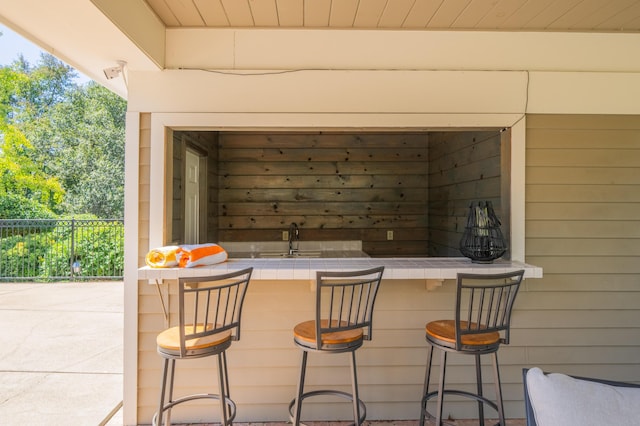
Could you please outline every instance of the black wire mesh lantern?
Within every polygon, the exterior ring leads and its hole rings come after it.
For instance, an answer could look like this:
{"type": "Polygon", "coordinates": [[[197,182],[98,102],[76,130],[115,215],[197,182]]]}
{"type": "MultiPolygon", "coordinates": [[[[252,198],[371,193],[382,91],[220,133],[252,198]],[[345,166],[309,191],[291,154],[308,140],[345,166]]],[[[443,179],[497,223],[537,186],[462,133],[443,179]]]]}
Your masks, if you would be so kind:
{"type": "Polygon", "coordinates": [[[501,224],[494,211],[491,201],[479,201],[470,203],[466,227],[460,242],[460,251],[464,256],[469,258],[476,263],[490,263],[494,260],[501,257],[506,251],[506,243],[500,228],[501,224]]]}

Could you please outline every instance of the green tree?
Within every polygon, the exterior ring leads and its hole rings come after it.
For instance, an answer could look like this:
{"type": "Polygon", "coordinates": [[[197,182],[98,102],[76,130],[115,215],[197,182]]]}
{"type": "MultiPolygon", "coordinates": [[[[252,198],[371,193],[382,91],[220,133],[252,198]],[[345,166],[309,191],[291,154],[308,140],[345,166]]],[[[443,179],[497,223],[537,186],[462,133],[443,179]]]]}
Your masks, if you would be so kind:
{"type": "Polygon", "coordinates": [[[25,76],[8,68],[0,68],[0,218],[31,218],[38,217],[47,218],[53,216],[53,211],[57,209],[62,200],[64,192],[58,180],[44,173],[34,160],[35,149],[26,137],[16,126],[7,123],[8,119],[12,114],[17,90],[26,80],[25,76]]]}
{"type": "Polygon", "coordinates": [[[122,218],[124,207],[124,121],[127,102],[108,90],[92,82],[84,85],[75,84],[76,72],[49,54],[43,54],[38,64],[34,68],[21,57],[3,71],[12,75],[5,82],[0,73],[0,111],[6,122],[20,131],[31,144],[32,148],[26,155],[39,167],[45,176],[55,176],[64,190],[65,196],[58,208],[60,212],[70,214],[90,213],[103,218],[122,218]]]}
{"type": "Polygon", "coordinates": [[[126,104],[124,100],[103,87],[91,82],[86,85],[83,90],[75,92],[71,102],[60,104],[53,115],[58,118],[58,126],[73,129],[73,132],[58,133],[62,137],[67,137],[59,143],[67,148],[57,164],[61,167],[55,174],[62,180],[67,191],[66,204],[67,211],[73,213],[90,213],[103,218],[121,218],[124,210],[124,127],[126,104]],[[66,127],[60,124],[62,119],[70,121],[66,127]]]}
{"type": "Polygon", "coordinates": [[[29,142],[15,126],[0,124],[0,131],[2,135],[0,139],[0,190],[0,195],[10,194],[42,204],[51,210],[55,210],[62,200],[63,190],[57,178],[46,176],[29,155],[33,148],[29,142]]]}

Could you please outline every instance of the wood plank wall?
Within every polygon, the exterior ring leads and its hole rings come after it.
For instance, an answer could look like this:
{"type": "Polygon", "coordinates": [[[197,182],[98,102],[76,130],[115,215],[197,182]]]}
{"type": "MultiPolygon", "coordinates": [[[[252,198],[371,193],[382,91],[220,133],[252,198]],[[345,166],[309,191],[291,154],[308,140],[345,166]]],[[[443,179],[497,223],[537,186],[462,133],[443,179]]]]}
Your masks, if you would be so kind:
{"type": "Polygon", "coordinates": [[[475,200],[492,200],[499,218],[509,214],[500,208],[500,131],[480,131],[416,133],[323,133],[175,132],[173,140],[173,175],[172,242],[181,242],[183,230],[182,159],[186,144],[202,150],[209,156],[209,181],[207,241],[278,241],[291,222],[296,222],[301,228],[301,238],[309,240],[330,240],[349,239],[362,240],[364,251],[376,256],[428,255],[433,256],[460,256],[458,244],[465,226],[469,202],[475,200]],[[387,230],[394,231],[394,240],[387,240],[387,230]]]}
{"type": "Polygon", "coordinates": [[[526,281],[526,293],[519,295],[513,320],[519,329],[512,333],[514,345],[526,349],[526,363],[550,371],[636,382],[640,382],[640,245],[640,116],[583,116],[527,115],[526,187],[526,261],[544,268],[544,278],[526,281]]]}
{"type": "Polygon", "coordinates": [[[355,134],[335,133],[224,133],[219,134],[220,176],[219,201],[219,239],[225,241],[276,241],[282,239],[282,231],[287,230],[291,222],[298,223],[302,240],[363,240],[363,250],[373,255],[427,255],[427,209],[428,137],[426,133],[359,133],[355,134]],[[387,230],[394,230],[394,241],[387,241],[387,230]]]}
{"type": "MultiPolygon", "coordinates": [[[[508,216],[509,212],[502,209],[501,196],[501,141],[500,130],[487,131],[441,132],[429,133],[429,210],[429,255],[446,257],[451,256],[460,256],[459,243],[465,228],[470,202],[480,200],[491,200],[498,218],[508,216]]],[[[503,228],[505,237],[509,235],[503,228]]]]}

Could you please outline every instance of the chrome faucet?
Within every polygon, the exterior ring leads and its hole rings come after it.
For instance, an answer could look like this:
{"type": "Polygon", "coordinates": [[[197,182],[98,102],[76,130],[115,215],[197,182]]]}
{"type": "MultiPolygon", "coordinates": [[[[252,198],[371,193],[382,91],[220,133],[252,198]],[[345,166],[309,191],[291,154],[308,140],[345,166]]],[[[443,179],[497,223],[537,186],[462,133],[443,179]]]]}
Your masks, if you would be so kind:
{"type": "Polygon", "coordinates": [[[293,241],[299,242],[299,230],[298,225],[294,222],[292,222],[289,227],[288,242],[289,250],[288,254],[291,256],[292,255],[297,251],[298,251],[298,244],[296,244],[296,248],[294,250],[293,245],[293,241]]]}

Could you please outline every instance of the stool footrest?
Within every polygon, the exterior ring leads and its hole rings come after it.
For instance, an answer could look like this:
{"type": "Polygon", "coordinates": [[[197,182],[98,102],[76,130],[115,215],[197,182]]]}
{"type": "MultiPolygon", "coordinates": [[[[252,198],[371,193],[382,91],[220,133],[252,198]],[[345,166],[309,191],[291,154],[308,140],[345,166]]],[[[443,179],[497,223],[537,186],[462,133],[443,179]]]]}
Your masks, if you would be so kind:
{"type": "MultiPolygon", "coordinates": [[[[162,413],[182,403],[194,400],[203,399],[213,399],[219,401],[221,398],[221,396],[217,394],[194,394],[181,397],[164,405],[162,409],[162,413]]],[[[229,409],[230,414],[228,418],[228,422],[230,425],[235,418],[236,414],[236,406],[234,401],[227,397],[225,398],[225,402],[229,409]]],[[[159,413],[157,412],[153,415],[152,424],[154,426],[158,426],[157,421],[159,413]]]]}
{"type": "MultiPolygon", "coordinates": [[[[300,402],[309,397],[321,396],[322,395],[328,395],[340,397],[348,400],[353,402],[353,395],[349,393],[341,391],[335,390],[316,390],[303,393],[300,398],[300,402]]],[[[366,407],[363,401],[358,398],[358,404],[360,408],[360,415],[359,424],[362,424],[366,418],[366,407]]],[[[289,405],[289,409],[290,417],[293,423],[293,409],[297,399],[293,399],[289,405]]]]}
{"type": "MultiPolygon", "coordinates": [[[[481,402],[487,405],[493,409],[498,413],[498,408],[497,404],[485,397],[471,392],[459,390],[451,389],[446,389],[442,391],[443,395],[452,395],[464,397],[476,400],[476,401],[481,402]]],[[[432,414],[427,411],[426,407],[429,400],[433,398],[438,396],[438,391],[433,391],[426,394],[422,399],[422,406],[426,417],[431,418],[436,418],[432,414]]],[[[500,425],[499,421],[496,426],[500,425]]]]}

